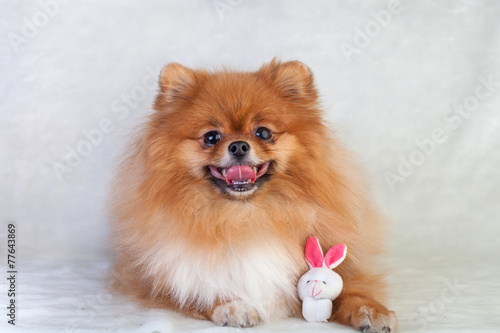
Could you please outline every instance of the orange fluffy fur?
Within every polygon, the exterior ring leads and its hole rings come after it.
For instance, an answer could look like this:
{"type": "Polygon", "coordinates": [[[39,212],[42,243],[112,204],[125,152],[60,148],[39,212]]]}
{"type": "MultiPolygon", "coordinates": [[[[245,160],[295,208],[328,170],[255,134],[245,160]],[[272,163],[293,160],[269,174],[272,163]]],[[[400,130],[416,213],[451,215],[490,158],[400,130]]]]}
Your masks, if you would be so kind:
{"type": "MultiPolygon", "coordinates": [[[[164,306],[196,318],[211,319],[217,306],[232,301],[223,293],[209,305],[191,297],[179,298],[170,274],[175,268],[175,261],[163,264],[161,254],[166,244],[178,244],[182,249],[183,266],[193,262],[192,272],[200,268],[193,265],[203,259],[204,269],[213,272],[198,272],[197,278],[214,275],[228,261],[227,252],[235,253],[235,263],[239,252],[251,255],[257,245],[285,248],[288,253],[290,283],[295,283],[308,268],[304,259],[304,245],[309,236],[314,235],[326,249],[338,243],[345,243],[349,250],[344,263],[335,269],[344,279],[344,290],[334,302],[333,320],[362,330],[387,332],[395,329],[395,316],[382,305],[385,290],[381,275],[375,272],[375,256],[380,253],[383,234],[382,220],[368,200],[365,187],[350,155],[324,125],[311,72],[300,62],[281,62],[274,60],[256,72],[192,70],[177,64],[169,64],[163,70],[160,79],[160,90],[154,106],[155,111],[141,132],[117,176],[113,196],[114,237],[117,253],[115,269],[121,277],[120,290],[137,295],[149,304],[164,306]],[[250,197],[231,198],[217,190],[210,181],[206,166],[219,162],[233,140],[246,140],[260,159],[274,161],[270,179],[250,197]],[[214,129],[224,134],[220,143],[211,147],[203,146],[203,133],[214,129]],[[270,143],[257,139],[253,133],[257,126],[265,126],[272,130],[274,142],[270,143]],[[202,252],[207,258],[199,258],[202,252]]],[[[280,305],[289,316],[301,316],[299,298],[286,295],[280,305]]]]}

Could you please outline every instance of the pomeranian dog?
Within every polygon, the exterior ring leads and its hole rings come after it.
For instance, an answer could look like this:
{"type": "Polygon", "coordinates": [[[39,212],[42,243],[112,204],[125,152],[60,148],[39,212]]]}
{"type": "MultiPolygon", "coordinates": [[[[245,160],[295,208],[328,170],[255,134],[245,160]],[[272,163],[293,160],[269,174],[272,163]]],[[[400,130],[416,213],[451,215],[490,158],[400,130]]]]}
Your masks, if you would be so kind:
{"type": "Polygon", "coordinates": [[[343,264],[334,270],[343,278],[344,288],[334,303],[330,320],[352,326],[364,332],[390,332],[396,329],[396,315],[380,303],[384,296],[383,278],[376,270],[375,256],[381,252],[382,220],[367,199],[366,189],[348,153],[324,125],[312,74],[309,68],[299,61],[281,62],[275,59],[254,72],[192,70],[176,63],[166,65],[160,74],[159,93],[154,104],[154,112],[142,129],[116,177],[112,210],[117,255],[115,269],[128,281],[120,289],[138,296],[153,306],[161,305],[191,317],[211,320],[221,326],[247,327],[260,323],[294,316],[301,318],[301,305],[296,288],[298,279],[309,269],[303,254],[307,239],[314,234],[326,249],[338,243],[346,244],[350,252],[343,264]]]}

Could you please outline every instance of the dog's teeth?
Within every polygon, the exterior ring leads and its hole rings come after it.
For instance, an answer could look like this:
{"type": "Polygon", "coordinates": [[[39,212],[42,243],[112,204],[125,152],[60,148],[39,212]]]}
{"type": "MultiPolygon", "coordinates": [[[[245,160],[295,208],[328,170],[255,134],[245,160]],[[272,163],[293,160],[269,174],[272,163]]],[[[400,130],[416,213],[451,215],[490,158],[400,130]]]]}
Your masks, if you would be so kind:
{"type": "Polygon", "coordinates": [[[221,174],[225,177],[226,177],[227,171],[226,169],[222,169],[221,174]]]}
{"type": "Polygon", "coordinates": [[[254,166],[253,169],[253,170],[256,175],[258,171],[256,166],[254,166]]]}
{"type": "Polygon", "coordinates": [[[232,184],[238,185],[242,185],[249,184],[251,181],[251,179],[249,179],[245,181],[240,181],[232,180],[232,184]]]}

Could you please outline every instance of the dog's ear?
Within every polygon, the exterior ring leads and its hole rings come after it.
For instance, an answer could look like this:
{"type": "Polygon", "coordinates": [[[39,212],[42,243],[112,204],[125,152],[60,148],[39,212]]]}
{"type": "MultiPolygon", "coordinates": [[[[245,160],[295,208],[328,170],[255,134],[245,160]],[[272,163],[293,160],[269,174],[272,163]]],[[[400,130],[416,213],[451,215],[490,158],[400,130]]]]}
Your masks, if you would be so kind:
{"type": "Polygon", "coordinates": [[[162,97],[165,102],[173,102],[179,100],[189,100],[196,85],[196,75],[194,71],[177,63],[169,63],[161,71],[159,83],[162,97]]]}
{"type": "Polygon", "coordinates": [[[268,83],[277,88],[278,91],[282,97],[289,99],[295,102],[313,102],[317,100],[317,92],[314,85],[314,78],[312,72],[306,65],[299,61],[281,62],[275,58],[268,64],[262,66],[258,73],[262,75],[268,83]]]}

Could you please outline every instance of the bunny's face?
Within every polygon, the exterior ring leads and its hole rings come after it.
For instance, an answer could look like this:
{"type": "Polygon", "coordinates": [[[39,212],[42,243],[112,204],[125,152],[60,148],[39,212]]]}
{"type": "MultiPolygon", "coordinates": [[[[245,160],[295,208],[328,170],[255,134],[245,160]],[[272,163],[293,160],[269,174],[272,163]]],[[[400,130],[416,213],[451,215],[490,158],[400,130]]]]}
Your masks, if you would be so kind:
{"type": "Polygon", "coordinates": [[[298,290],[300,299],[303,300],[307,298],[318,299],[335,299],[341,292],[343,285],[342,279],[338,274],[327,268],[314,268],[309,271],[300,278],[298,285],[298,290]]]}
{"type": "Polygon", "coordinates": [[[342,278],[336,273],[332,269],[339,265],[345,259],[347,248],[344,244],[338,244],[331,248],[324,257],[318,239],[314,237],[310,237],[307,242],[306,247],[306,259],[311,271],[306,272],[299,280],[298,285],[298,292],[301,300],[310,299],[327,299],[334,300],[340,293],[343,286],[342,278]]]}

